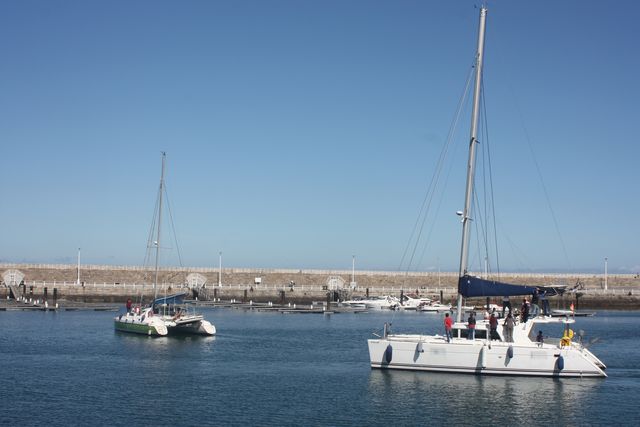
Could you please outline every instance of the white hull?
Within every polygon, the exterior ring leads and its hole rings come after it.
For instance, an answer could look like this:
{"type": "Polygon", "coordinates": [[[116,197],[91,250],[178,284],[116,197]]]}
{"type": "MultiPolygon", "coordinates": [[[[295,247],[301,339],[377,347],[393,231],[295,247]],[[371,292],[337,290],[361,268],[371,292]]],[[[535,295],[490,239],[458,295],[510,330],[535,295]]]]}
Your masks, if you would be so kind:
{"type": "Polygon", "coordinates": [[[343,302],[342,305],[355,309],[366,309],[366,305],[364,303],[354,302],[343,302]]]}
{"type": "Polygon", "coordinates": [[[158,316],[154,316],[150,308],[146,308],[139,313],[128,312],[124,314],[114,317],[114,323],[115,329],[122,332],[134,333],[151,336],[166,336],[168,333],[168,329],[165,322],[158,316]]]}
{"type": "Polygon", "coordinates": [[[539,348],[530,346],[524,347],[509,343],[499,342],[489,343],[483,340],[454,339],[450,344],[442,337],[438,338],[415,335],[400,335],[368,341],[372,368],[464,373],[494,375],[583,377],[606,377],[604,371],[596,365],[592,359],[593,355],[585,349],[581,351],[574,348],[561,349],[548,345],[539,348]],[[391,360],[387,362],[387,348],[391,348],[391,360]],[[564,367],[559,369],[559,357],[563,357],[564,367]],[[513,350],[513,357],[508,357],[510,345],[513,350]]]}
{"type": "Polygon", "coordinates": [[[453,309],[452,308],[450,304],[446,305],[435,303],[431,304],[422,306],[418,309],[423,312],[429,312],[438,313],[449,312],[453,309]]]}
{"type": "Polygon", "coordinates": [[[371,304],[365,304],[366,309],[379,310],[386,309],[384,310],[391,309],[395,309],[396,307],[396,305],[386,304],[379,304],[375,303],[371,304]]]}
{"type": "MultiPolygon", "coordinates": [[[[496,331],[500,338],[495,340],[457,338],[459,332],[467,335],[466,325],[459,323],[454,325],[453,338],[449,344],[444,336],[436,335],[407,335],[389,334],[382,338],[368,340],[371,367],[375,368],[497,375],[576,377],[606,377],[604,370],[606,366],[587,349],[579,343],[568,340],[563,343],[559,340],[547,339],[551,342],[540,344],[531,338],[531,332],[543,327],[547,329],[558,324],[570,325],[573,320],[558,320],[547,317],[535,319],[524,324],[520,324],[513,330],[513,342],[506,342],[500,328],[496,331]]],[[[484,320],[477,323],[476,336],[485,336],[489,325],[484,320]]]]}
{"type": "Polygon", "coordinates": [[[166,316],[163,316],[166,327],[169,335],[204,335],[211,336],[216,334],[215,326],[208,321],[204,319],[202,315],[183,315],[178,318],[166,316]]]}
{"type": "Polygon", "coordinates": [[[420,310],[422,307],[430,305],[432,303],[431,299],[427,298],[419,298],[411,296],[405,295],[403,298],[402,304],[398,307],[401,309],[404,310],[420,310]]]}
{"type": "Polygon", "coordinates": [[[388,296],[383,296],[385,297],[380,297],[368,299],[356,300],[343,301],[342,304],[347,305],[353,308],[381,309],[396,309],[399,305],[399,299],[394,297],[388,296]]]}

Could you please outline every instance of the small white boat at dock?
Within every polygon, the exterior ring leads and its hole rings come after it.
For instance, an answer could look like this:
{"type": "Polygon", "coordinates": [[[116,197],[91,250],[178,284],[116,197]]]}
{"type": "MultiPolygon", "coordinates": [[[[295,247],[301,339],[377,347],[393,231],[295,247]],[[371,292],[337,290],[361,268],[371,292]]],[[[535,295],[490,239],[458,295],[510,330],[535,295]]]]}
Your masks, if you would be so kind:
{"type": "Polygon", "coordinates": [[[453,309],[452,308],[451,304],[443,304],[437,301],[428,304],[424,304],[417,309],[422,312],[440,313],[449,312],[453,309]]]}
{"type": "Polygon", "coordinates": [[[399,299],[395,297],[386,295],[388,296],[379,296],[371,297],[363,299],[356,299],[344,301],[340,304],[355,308],[378,309],[397,309],[400,304],[399,299]]]}

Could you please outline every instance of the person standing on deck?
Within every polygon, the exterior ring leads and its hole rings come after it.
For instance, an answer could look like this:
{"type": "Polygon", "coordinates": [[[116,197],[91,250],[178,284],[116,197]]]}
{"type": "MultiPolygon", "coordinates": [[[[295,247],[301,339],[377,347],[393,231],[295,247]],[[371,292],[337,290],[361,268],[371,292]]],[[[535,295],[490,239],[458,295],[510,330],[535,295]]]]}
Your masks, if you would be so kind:
{"type": "Polygon", "coordinates": [[[501,317],[504,318],[505,314],[505,309],[508,308],[510,314],[512,310],[511,302],[508,296],[503,296],[502,301],[502,313],[501,317]]]}
{"type": "Polygon", "coordinates": [[[543,290],[540,295],[540,299],[542,307],[543,314],[546,316],[549,316],[551,311],[550,310],[549,303],[546,290],[543,290]]]}
{"type": "Polygon", "coordinates": [[[453,324],[453,320],[449,313],[447,313],[446,312],[444,320],[445,334],[448,343],[450,342],[452,337],[451,332],[453,324]]]}
{"type": "Polygon", "coordinates": [[[472,311],[468,319],[468,339],[473,340],[475,339],[475,331],[476,325],[475,312],[472,311]]]}
{"type": "Polygon", "coordinates": [[[511,312],[509,312],[506,319],[503,321],[505,340],[507,342],[513,342],[513,329],[514,331],[515,322],[511,312]]]}
{"type": "Polygon", "coordinates": [[[126,302],[126,310],[128,314],[131,310],[132,305],[132,301],[129,297],[126,302]]]}
{"type": "Polygon", "coordinates": [[[538,307],[539,297],[538,291],[539,290],[535,289],[532,295],[531,302],[531,317],[536,317],[539,313],[539,305],[538,307]]]}
{"type": "Polygon", "coordinates": [[[499,335],[497,334],[498,320],[496,316],[495,310],[493,311],[491,315],[489,320],[490,332],[489,338],[490,340],[499,339],[499,335]]]}
{"type": "Polygon", "coordinates": [[[529,317],[529,304],[525,297],[523,300],[523,301],[521,309],[521,319],[523,323],[526,323],[529,317]]]}

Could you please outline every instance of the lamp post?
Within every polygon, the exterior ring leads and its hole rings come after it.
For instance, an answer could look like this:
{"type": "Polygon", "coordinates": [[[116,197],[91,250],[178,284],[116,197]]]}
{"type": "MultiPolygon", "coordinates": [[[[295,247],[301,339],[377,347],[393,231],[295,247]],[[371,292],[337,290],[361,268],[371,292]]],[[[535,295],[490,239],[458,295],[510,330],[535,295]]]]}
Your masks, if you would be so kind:
{"type": "Polygon", "coordinates": [[[604,289],[605,291],[608,290],[608,259],[606,256],[604,260],[605,261],[604,268],[604,289]]]}
{"type": "Polygon", "coordinates": [[[352,275],[351,282],[352,284],[355,283],[355,255],[353,255],[352,258],[352,275]]]}
{"type": "Polygon", "coordinates": [[[219,269],[218,282],[218,286],[221,287],[222,269],[222,251],[220,251],[219,254],[219,269]]]}
{"type": "Polygon", "coordinates": [[[81,248],[78,248],[77,265],[77,285],[80,285],[80,256],[81,248]]]}

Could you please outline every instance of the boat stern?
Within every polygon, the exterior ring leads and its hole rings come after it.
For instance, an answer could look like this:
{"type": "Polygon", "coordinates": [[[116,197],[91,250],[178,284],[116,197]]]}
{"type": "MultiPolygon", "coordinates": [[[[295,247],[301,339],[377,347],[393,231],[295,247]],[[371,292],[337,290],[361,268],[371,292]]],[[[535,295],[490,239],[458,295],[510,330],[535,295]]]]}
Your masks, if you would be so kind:
{"type": "Polygon", "coordinates": [[[216,334],[216,329],[214,325],[208,321],[203,319],[200,323],[199,332],[203,335],[207,335],[212,336],[216,334]]]}
{"type": "Polygon", "coordinates": [[[393,348],[388,340],[384,339],[368,339],[368,345],[370,360],[370,364],[372,368],[386,368],[391,362],[393,358],[393,348]]]}

